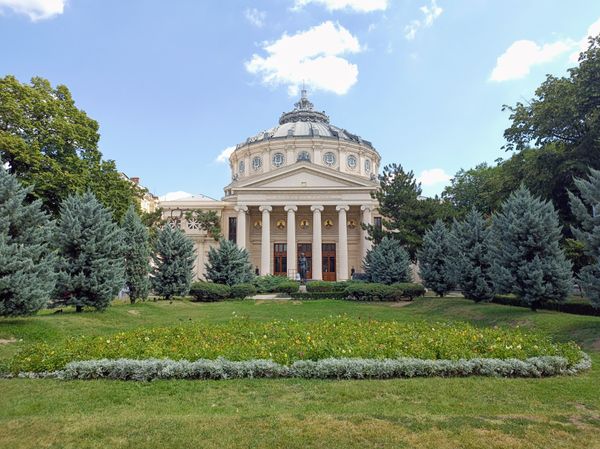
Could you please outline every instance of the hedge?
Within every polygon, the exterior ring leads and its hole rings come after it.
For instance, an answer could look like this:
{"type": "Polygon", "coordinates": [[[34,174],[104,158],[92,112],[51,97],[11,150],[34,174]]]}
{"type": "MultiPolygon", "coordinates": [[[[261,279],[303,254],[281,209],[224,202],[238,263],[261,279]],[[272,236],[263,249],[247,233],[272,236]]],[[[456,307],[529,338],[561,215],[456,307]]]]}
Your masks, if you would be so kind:
{"type": "Polygon", "coordinates": [[[279,293],[283,293],[290,294],[298,292],[299,288],[299,282],[285,280],[287,281],[283,282],[276,286],[275,291],[275,292],[279,293]]]}
{"type": "Polygon", "coordinates": [[[424,295],[425,291],[424,287],[420,284],[406,283],[401,283],[389,285],[370,283],[352,283],[346,288],[345,292],[347,299],[361,301],[397,301],[406,298],[412,299],[415,297],[424,295]]]}
{"type": "Polygon", "coordinates": [[[324,292],[318,291],[316,292],[305,292],[307,293],[298,292],[290,294],[292,299],[305,300],[333,299],[340,300],[344,300],[348,297],[345,292],[324,292]]]}
{"type": "MultiPolygon", "coordinates": [[[[595,309],[590,303],[580,302],[567,302],[563,303],[551,302],[537,304],[537,309],[541,309],[550,310],[573,314],[592,316],[600,316],[600,309],[595,309]]],[[[512,295],[496,295],[492,301],[493,303],[513,306],[530,308],[530,305],[523,302],[518,298],[512,295]]]]}
{"type": "Polygon", "coordinates": [[[257,291],[256,287],[250,283],[240,283],[242,284],[237,284],[230,287],[231,292],[230,296],[233,298],[243,299],[247,297],[255,295],[257,291]]]}
{"type": "Polygon", "coordinates": [[[340,282],[316,281],[311,281],[306,284],[306,290],[311,293],[316,292],[342,292],[348,287],[349,283],[344,281],[340,282]]]}
{"type": "Polygon", "coordinates": [[[263,276],[258,276],[253,279],[253,284],[256,288],[258,293],[273,293],[277,291],[277,287],[281,284],[289,281],[287,277],[281,276],[265,275],[263,276]]]}
{"type": "Polygon", "coordinates": [[[537,378],[560,375],[574,375],[591,367],[590,357],[582,351],[580,361],[571,365],[566,358],[558,356],[546,356],[534,357],[523,360],[511,359],[480,358],[453,360],[427,360],[411,358],[387,359],[331,358],[314,361],[310,360],[299,360],[288,366],[268,360],[258,359],[243,361],[231,361],[221,358],[214,360],[202,359],[195,361],[163,359],[136,360],[132,359],[107,359],[73,362],[69,363],[63,370],[41,373],[19,373],[18,377],[37,378],[54,378],[66,380],[80,380],[103,379],[143,381],[163,379],[209,379],[213,380],[241,378],[275,378],[344,379],[378,379],[428,377],[461,377],[472,376],[537,378]]]}
{"type": "Polygon", "coordinates": [[[229,298],[231,294],[231,288],[226,285],[209,282],[194,282],[190,289],[190,294],[193,298],[194,301],[205,302],[210,302],[217,301],[229,298]]]}

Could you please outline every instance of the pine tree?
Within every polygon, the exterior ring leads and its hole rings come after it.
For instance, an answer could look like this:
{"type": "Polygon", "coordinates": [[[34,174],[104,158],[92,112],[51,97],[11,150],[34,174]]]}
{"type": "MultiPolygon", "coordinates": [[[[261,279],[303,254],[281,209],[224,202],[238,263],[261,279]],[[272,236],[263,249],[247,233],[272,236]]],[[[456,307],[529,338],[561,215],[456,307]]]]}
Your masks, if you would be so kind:
{"type": "Polygon", "coordinates": [[[126,282],[129,292],[129,297],[132,304],[138,299],[147,299],[150,286],[149,274],[150,268],[150,258],[149,235],[148,231],[137,214],[133,205],[127,210],[122,223],[122,228],[124,236],[124,245],[125,275],[126,282]]]}
{"type": "Polygon", "coordinates": [[[457,284],[461,287],[464,297],[478,301],[491,299],[493,295],[493,286],[490,276],[490,257],[489,253],[490,231],[482,215],[473,207],[463,221],[454,221],[452,228],[452,236],[456,249],[454,261],[454,270],[457,284]]]}
{"type": "Polygon", "coordinates": [[[425,286],[431,289],[441,297],[451,290],[455,284],[454,264],[455,250],[451,236],[443,221],[437,220],[431,229],[426,232],[423,238],[423,245],[419,251],[418,256],[420,275],[425,286]]]}
{"type": "Polygon", "coordinates": [[[71,305],[76,307],[77,312],[81,312],[86,305],[103,311],[124,285],[123,235],[121,229],[112,220],[112,213],[102,205],[90,191],[81,195],[73,195],[64,200],[61,206],[57,237],[57,244],[59,252],[59,274],[56,288],[57,304],[71,305]]]}
{"type": "Polygon", "coordinates": [[[573,227],[574,236],[584,245],[584,253],[595,262],[583,268],[579,275],[579,281],[583,290],[595,308],[600,308],[600,171],[591,169],[588,180],[576,179],[575,184],[580,193],[581,199],[569,191],[571,210],[580,224],[580,228],[573,227]]]}
{"type": "Polygon", "coordinates": [[[153,256],[154,266],[152,273],[151,282],[154,292],[166,299],[170,299],[174,296],[183,296],[188,293],[192,282],[195,257],[194,243],[178,228],[173,227],[168,224],[158,231],[155,252],[153,256]]]}
{"type": "Polygon", "coordinates": [[[55,257],[49,245],[52,240],[55,225],[41,209],[42,205],[40,200],[30,203],[25,199],[32,189],[22,187],[15,176],[8,174],[0,160],[0,316],[20,316],[32,314],[44,307],[49,300],[55,285],[55,257]]]}
{"type": "Polygon", "coordinates": [[[492,229],[491,259],[492,265],[490,272],[496,291],[503,293],[513,293],[535,310],[539,304],[549,301],[564,301],[572,286],[571,264],[566,258],[559,245],[561,234],[558,216],[552,204],[534,196],[522,185],[503,203],[502,211],[494,215],[492,229]]]}
{"type": "Polygon", "coordinates": [[[411,282],[412,276],[410,266],[410,257],[407,251],[402,247],[400,241],[384,237],[381,242],[368,251],[363,262],[363,268],[370,281],[385,284],[390,284],[404,282],[411,282]]]}
{"type": "Polygon", "coordinates": [[[234,242],[225,239],[221,239],[218,248],[210,247],[208,254],[208,263],[206,263],[206,278],[216,283],[229,285],[230,286],[252,281],[253,277],[252,266],[249,260],[248,252],[244,249],[240,249],[234,242]]]}

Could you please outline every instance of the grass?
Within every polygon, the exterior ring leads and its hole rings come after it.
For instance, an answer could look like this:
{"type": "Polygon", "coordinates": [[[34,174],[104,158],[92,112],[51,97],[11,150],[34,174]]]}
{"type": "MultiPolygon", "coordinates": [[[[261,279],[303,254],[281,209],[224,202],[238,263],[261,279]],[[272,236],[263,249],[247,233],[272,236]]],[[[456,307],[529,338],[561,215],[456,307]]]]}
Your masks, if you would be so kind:
{"type": "Polygon", "coordinates": [[[184,322],[221,323],[229,321],[234,312],[254,320],[293,319],[312,321],[341,313],[356,317],[409,322],[418,319],[437,321],[467,321],[477,326],[502,325],[525,327],[545,333],[560,341],[576,340],[593,357],[594,369],[579,376],[542,379],[501,379],[485,378],[364,381],[314,381],[297,379],[210,381],[161,381],[146,383],[104,381],[0,380],[0,447],[5,448],[255,448],[480,448],[599,448],[600,416],[600,318],[488,304],[475,304],[465,300],[424,298],[402,307],[388,303],[370,304],[337,301],[283,302],[166,303],[117,304],[105,312],[46,314],[26,319],[0,320],[0,339],[16,338],[24,341],[0,346],[0,360],[10,358],[18,348],[40,341],[53,342],[80,334],[104,335],[139,327],[179,325],[184,322]]]}

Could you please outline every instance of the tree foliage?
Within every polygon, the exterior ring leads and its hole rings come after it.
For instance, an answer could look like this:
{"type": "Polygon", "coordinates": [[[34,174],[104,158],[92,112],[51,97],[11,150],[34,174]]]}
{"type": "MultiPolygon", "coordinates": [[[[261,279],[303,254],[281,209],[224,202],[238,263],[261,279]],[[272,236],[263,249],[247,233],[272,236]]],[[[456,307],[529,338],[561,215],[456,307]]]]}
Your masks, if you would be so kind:
{"type": "Polygon", "coordinates": [[[73,305],[80,313],[85,305],[103,311],[124,285],[124,261],[123,256],[124,246],[122,230],[113,222],[111,212],[100,203],[93,193],[87,192],[80,195],[73,195],[64,200],[61,206],[56,241],[59,254],[59,270],[56,288],[56,305],[73,305]]]}
{"type": "Polygon", "coordinates": [[[424,285],[432,290],[440,296],[443,296],[455,287],[454,258],[456,251],[449,231],[443,221],[438,219],[433,226],[425,234],[423,238],[423,244],[418,253],[418,259],[420,275],[424,285]]]}
{"type": "Polygon", "coordinates": [[[502,210],[493,216],[491,255],[492,266],[490,272],[495,288],[500,293],[513,293],[530,305],[534,311],[540,303],[550,301],[564,301],[572,286],[571,264],[566,258],[559,244],[561,229],[556,211],[550,202],[544,201],[532,195],[523,185],[512,194],[504,204],[502,210]]]}
{"type": "Polygon", "coordinates": [[[218,284],[225,284],[231,286],[239,284],[251,282],[254,277],[252,270],[252,266],[249,260],[249,256],[247,251],[238,247],[235,243],[226,239],[221,239],[218,248],[210,247],[208,254],[208,261],[206,264],[206,278],[218,284]]]}
{"type": "Polygon", "coordinates": [[[149,274],[150,270],[150,259],[151,255],[150,251],[148,230],[137,214],[134,207],[130,206],[125,215],[121,226],[123,231],[124,241],[125,281],[127,287],[130,300],[133,305],[138,299],[147,299],[150,286],[149,274]]]}
{"type": "Polygon", "coordinates": [[[47,80],[37,77],[32,79],[30,84],[22,84],[13,76],[0,77],[0,157],[9,164],[9,171],[15,175],[23,185],[32,187],[31,195],[42,201],[45,209],[58,216],[61,202],[73,193],[93,192],[100,201],[113,212],[116,219],[120,219],[130,204],[138,201],[139,189],[119,173],[113,160],[102,160],[102,155],[98,148],[98,123],[77,107],[67,87],[60,84],[54,89],[47,80]]]}
{"type": "Polygon", "coordinates": [[[15,177],[7,173],[0,160],[0,316],[20,316],[32,314],[44,307],[49,300],[55,285],[55,257],[50,246],[54,231],[54,224],[46,213],[41,210],[40,200],[31,203],[26,199],[31,189],[22,187],[15,177]]]}
{"type": "Polygon", "coordinates": [[[368,251],[363,262],[363,267],[370,282],[388,284],[412,282],[412,278],[409,253],[402,247],[400,241],[385,237],[381,241],[368,251]]]}
{"type": "Polygon", "coordinates": [[[221,218],[216,211],[204,211],[200,209],[195,209],[186,213],[186,220],[192,220],[198,223],[198,228],[205,231],[218,242],[221,238],[221,218]]]}
{"type": "Polygon", "coordinates": [[[185,235],[181,229],[169,225],[165,225],[157,232],[157,237],[155,251],[153,255],[154,267],[152,271],[151,282],[154,292],[166,299],[170,299],[174,296],[185,296],[189,291],[193,277],[193,271],[195,259],[195,251],[193,241],[185,235]]]}

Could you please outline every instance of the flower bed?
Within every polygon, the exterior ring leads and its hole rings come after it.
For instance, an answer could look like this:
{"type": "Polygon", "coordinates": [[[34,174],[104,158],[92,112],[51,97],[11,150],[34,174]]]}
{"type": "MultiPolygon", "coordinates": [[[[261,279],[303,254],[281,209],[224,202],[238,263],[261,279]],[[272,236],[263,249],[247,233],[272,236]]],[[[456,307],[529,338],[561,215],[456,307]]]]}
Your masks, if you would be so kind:
{"type": "Polygon", "coordinates": [[[513,360],[525,361],[529,359],[550,357],[559,361],[566,371],[581,361],[581,350],[575,343],[555,343],[543,335],[511,328],[478,328],[465,323],[443,323],[378,321],[341,317],[332,317],[314,322],[284,321],[258,322],[238,318],[224,324],[142,329],[119,333],[111,336],[71,338],[57,344],[38,343],[23,349],[9,362],[9,370],[14,374],[26,372],[40,373],[62,370],[71,362],[109,360],[109,365],[119,359],[147,360],[154,359],[169,359],[173,361],[192,361],[225,359],[230,362],[268,360],[285,367],[299,366],[295,362],[320,362],[333,359],[367,360],[381,364],[385,360],[419,359],[424,362],[441,361],[466,361],[478,359],[513,360]]]}

